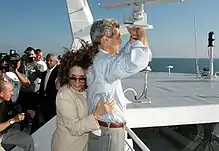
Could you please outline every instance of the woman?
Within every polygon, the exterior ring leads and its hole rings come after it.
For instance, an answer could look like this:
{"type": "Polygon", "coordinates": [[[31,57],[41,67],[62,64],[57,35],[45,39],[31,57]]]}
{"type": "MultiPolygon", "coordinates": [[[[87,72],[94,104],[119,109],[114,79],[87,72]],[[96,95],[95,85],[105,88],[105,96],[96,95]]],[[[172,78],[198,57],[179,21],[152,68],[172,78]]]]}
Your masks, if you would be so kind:
{"type": "Polygon", "coordinates": [[[109,100],[106,104],[103,104],[101,100],[97,105],[96,110],[92,114],[88,115],[88,109],[84,95],[83,97],[83,92],[86,87],[86,82],[85,71],[87,68],[86,64],[86,60],[84,60],[82,56],[83,56],[81,51],[73,52],[69,51],[64,54],[60,64],[60,72],[59,77],[60,87],[56,99],[56,111],[57,109],[56,124],[57,126],[52,139],[52,151],[87,151],[88,136],[88,132],[99,129],[99,125],[97,121],[98,117],[108,113],[113,109],[115,103],[113,100],[109,100]]]}

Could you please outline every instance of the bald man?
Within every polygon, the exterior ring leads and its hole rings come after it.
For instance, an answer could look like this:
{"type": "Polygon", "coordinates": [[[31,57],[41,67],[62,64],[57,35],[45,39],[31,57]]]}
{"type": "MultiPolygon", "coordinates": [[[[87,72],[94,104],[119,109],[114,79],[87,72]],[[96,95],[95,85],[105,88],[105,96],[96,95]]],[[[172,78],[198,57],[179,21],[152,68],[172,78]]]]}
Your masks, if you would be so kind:
{"type": "Polygon", "coordinates": [[[24,151],[34,151],[34,142],[31,136],[27,134],[16,129],[11,128],[11,124],[12,125],[17,122],[23,121],[25,117],[24,113],[20,113],[12,118],[10,120],[8,117],[8,112],[6,108],[6,101],[10,101],[11,98],[13,94],[13,86],[8,82],[2,81],[1,79],[0,84],[0,138],[2,146],[7,145],[15,145],[20,147],[24,149],[24,151]]]}

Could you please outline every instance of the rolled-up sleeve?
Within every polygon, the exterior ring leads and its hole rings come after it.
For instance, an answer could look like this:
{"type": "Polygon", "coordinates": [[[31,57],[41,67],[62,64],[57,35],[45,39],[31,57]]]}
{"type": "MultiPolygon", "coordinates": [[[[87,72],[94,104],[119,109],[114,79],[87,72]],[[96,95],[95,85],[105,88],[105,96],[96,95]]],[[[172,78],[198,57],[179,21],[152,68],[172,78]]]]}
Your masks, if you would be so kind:
{"type": "MultiPolygon", "coordinates": [[[[130,50],[130,53],[121,53],[115,57],[113,57],[109,58],[109,62],[107,66],[108,66],[105,70],[103,69],[105,75],[106,81],[108,81],[110,83],[114,82],[115,80],[127,77],[137,73],[147,67],[149,62],[151,61],[152,55],[151,50],[140,42],[141,41],[135,41],[135,42],[124,48],[130,50]]],[[[128,50],[124,50],[122,51],[128,52],[128,50]]]]}
{"type": "Polygon", "coordinates": [[[64,92],[62,92],[58,94],[56,100],[57,110],[57,114],[60,114],[59,117],[66,128],[70,133],[71,135],[78,136],[82,135],[84,133],[89,132],[93,130],[97,130],[99,127],[96,120],[93,115],[93,114],[86,116],[80,119],[79,117],[78,119],[78,112],[80,112],[77,108],[77,102],[76,98],[68,95],[64,92]]]}

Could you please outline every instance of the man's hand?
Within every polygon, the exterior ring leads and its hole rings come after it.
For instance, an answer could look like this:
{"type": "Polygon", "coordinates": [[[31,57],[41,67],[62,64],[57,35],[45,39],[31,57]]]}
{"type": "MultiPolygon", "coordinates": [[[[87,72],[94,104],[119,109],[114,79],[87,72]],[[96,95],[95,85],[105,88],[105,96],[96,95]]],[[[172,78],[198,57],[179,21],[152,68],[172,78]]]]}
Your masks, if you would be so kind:
{"type": "Polygon", "coordinates": [[[15,73],[15,75],[17,71],[18,73],[18,69],[19,69],[21,65],[20,66],[20,61],[18,61],[16,65],[16,68],[11,68],[10,71],[15,73]]]}
{"type": "Polygon", "coordinates": [[[21,62],[19,60],[17,63],[16,70],[18,70],[20,68],[21,64],[21,62]]]}
{"type": "Polygon", "coordinates": [[[25,116],[25,114],[24,113],[21,113],[17,114],[17,115],[13,117],[13,119],[15,122],[19,122],[23,120],[24,120],[25,116]]]}
{"type": "Polygon", "coordinates": [[[143,44],[148,46],[146,35],[146,30],[144,28],[136,27],[137,28],[133,27],[134,28],[127,27],[127,29],[131,35],[131,40],[133,41],[134,40],[138,40],[142,42],[143,44]]]}
{"type": "Polygon", "coordinates": [[[130,28],[132,27],[127,27],[128,32],[131,34],[132,38],[136,39],[145,38],[146,36],[146,30],[143,28],[138,27],[134,27],[130,28]]]}

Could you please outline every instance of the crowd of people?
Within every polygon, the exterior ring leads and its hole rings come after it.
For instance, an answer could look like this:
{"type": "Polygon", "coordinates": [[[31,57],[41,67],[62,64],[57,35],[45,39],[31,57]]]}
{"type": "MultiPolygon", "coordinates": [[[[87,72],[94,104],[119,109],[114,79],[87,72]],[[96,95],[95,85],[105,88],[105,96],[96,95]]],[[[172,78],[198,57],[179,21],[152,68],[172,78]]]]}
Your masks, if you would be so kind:
{"type": "Polygon", "coordinates": [[[130,39],[120,51],[118,46],[122,43],[119,28],[120,26],[116,20],[110,19],[102,19],[94,22],[90,30],[91,43],[81,40],[81,47],[77,50],[69,50],[59,57],[52,53],[47,54],[46,59],[43,61],[43,51],[40,49],[35,49],[29,46],[24,52],[25,55],[21,57],[15,53],[19,58],[15,66],[8,68],[3,64],[8,61],[3,61],[1,66],[0,101],[0,138],[1,146],[0,150],[9,150],[16,145],[22,147],[26,151],[34,151],[34,141],[30,135],[56,115],[56,129],[52,137],[51,148],[52,151],[68,151],[72,150],[79,151],[124,151],[125,137],[125,128],[126,121],[125,117],[126,103],[127,100],[124,95],[120,79],[133,75],[146,68],[152,56],[147,41],[146,33],[143,28],[127,27],[130,34],[130,39]],[[19,141],[15,139],[19,137],[19,141]],[[11,110],[13,112],[8,114],[11,110]]]}
{"type": "Polygon", "coordinates": [[[53,117],[56,115],[56,108],[55,103],[57,90],[55,86],[58,75],[58,60],[56,55],[52,53],[49,53],[44,61],[43,56],[43,51],[39,49],[35,49],[31,47],[29,47],[24,51],[24,55],[22,56],[15,52],[9,54],[1,58],[0,65],[0,94],[3,94],[0,97],[0,134],[2,150],[11,150],[15,145],[20,147],[25,148],[25,151],[30,151],[34,150],[34,143],[31,134],[41,127],[53,117]]]}

